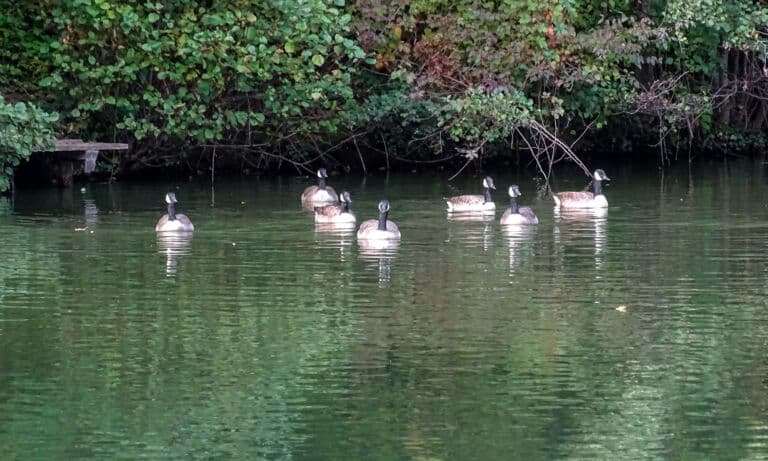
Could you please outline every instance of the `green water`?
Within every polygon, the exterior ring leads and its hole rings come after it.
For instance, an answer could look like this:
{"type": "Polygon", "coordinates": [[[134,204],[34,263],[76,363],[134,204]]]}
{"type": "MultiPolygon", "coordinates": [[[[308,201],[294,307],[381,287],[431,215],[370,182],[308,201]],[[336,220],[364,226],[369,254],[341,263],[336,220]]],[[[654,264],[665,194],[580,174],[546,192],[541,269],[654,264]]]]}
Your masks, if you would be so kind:
{"type": "MultiPolygon", "coordinates": [[[[468,176],[450,184],[441,175],[331,178],[332,184],[351,191],[358,219],[375,217],[377,200],[386,194],[404,238],[398,248],[378,252],[360,249],[353,234],[316,232],[311,216],[301,210],[298,198],[308,179],[286,178],[220,181],[213,194],[209,183],[182,184],[177,193],[180,208],[197,226],[193,239],[158,240],[153,229],[167,184],[90,184],[87,189],[20,191],[13,202],[0,198],[0,455],[5,460],[98,459],[768,459],[768,166],[757,162],[697,164],[692,171],[605,167],[613,180],[605,190],[611,205],[607,216],[554,216],[550,200],[537,194],[532,176],[515,172],[495,174],[498,204],[504,204],[506,184],[517,182],[542,223],[527,231],[503,232],[497,222],[448,221],[441,196],[476,190],[481,178],[468,176]]],[[[583,176],[559,177],[554,187],[580,190],[586,184],[583,176]]]]}

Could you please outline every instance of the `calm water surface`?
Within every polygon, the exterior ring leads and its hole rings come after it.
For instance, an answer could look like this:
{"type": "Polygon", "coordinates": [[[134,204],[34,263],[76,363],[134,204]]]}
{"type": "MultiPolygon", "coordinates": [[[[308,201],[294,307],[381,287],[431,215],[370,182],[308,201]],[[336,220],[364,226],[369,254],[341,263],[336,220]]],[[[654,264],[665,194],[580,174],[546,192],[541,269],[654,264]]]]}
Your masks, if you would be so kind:
{"type": "MultiPolygon", "coordinates": [[[[0,200],[0,457],[11,459],[768,459],[768,166],[758,162],[696,164],[691,172],[606,168],[613,180],[606,190],[611,206],[607,216],[553,214],[550,200],[539,194],[530,173],[496,174],[497,204],[506,204],[505,185],[517,182],[542,223],[528,230],[503,231],[497,222],[448,220],[440,197],[477,190],[481,178],[468,176],[450,184],[441,176],[330,178],[335,187],[350,189],[358,219],[375,217],[377,200],[386,194],[404,237],[400,247],[382,251],[361,249],[352,233],[316,231],[311,216],[300,209],[299,194],[310,181],[305,178],[246,179],[218,183],[214,194],[207,183],[182,184],[176,194],[198,229],[190,239],[158,239],[153,231],[168,184],[91,184],[87,189],[20,191],[13,202],[0,200]]],[[[556,189],[582,190],[586,179],[577,175],[557,178],[556,189]]]]}

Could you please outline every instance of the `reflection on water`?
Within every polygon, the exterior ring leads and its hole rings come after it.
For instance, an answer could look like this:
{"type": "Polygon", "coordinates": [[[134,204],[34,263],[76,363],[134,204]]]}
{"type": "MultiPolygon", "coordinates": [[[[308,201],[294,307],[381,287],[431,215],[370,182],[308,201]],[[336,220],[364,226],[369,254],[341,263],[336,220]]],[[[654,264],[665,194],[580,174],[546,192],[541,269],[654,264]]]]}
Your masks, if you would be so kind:
{"type": "Polygon", "coordinates": [[[165,270],[166,276],[174,276],[178,269],[179,262],[183,256],[190,253],[193,234],[193,232],[157,232],[157,246],[159,254],[165,255],[166,259],[165,266],[165,270]]]}
{"type": "Polygon", "coordinates": [[[448,241],[457,244],[480,245],[484,251],[488,251],[492,247],[493,241],[493,222],[496,216],[492,213],[474,212],[467,212],[455,213],[447,212],[448,226],[448,241]]]}
{"type": "Polygon", "coordinates": [[[0,194],[0,216],[5,216],[9,214],[11,210],[11,198],[9,197],[1,196],[0,194]]]}
{"type": "Polygon", "coordinates": [[[391,281],[391,268],[392,262],[400,247],[400,241],[396,240],[378,240],[358,239],[358,246],[361,260],[366,262],[368,267],[375,267],[378,271],[379,276],[378,280],[380,288],[385,286],[391,281]]]}
{"type": "Polygon", "coordinates": [[[491,213],[475,212],[447,212],[447,219],[450,221],[461,221],[490,222],[495,219],[495,214],[491,213]]]}
{"type": "Polygon", "coordinates": [[[516,261],[518,260],[518,253],[520,253],[526,245],[530,245],[537,226],[529,225],[506,225],[501,226],[501,230],[507,242],[509,251],[509,272],[512,276],[515,272],[516,261]]]}
{"type": "Polygon", "coordinates": [[[345,223],[341,225],[334,223],[315,223],[315,242],[318,248],[326,248],[338,250],[341,260],[345,260],[351,252],[351,247],[355,239],[355,235],[356,229],[354,223],[345,223]]]}
{"type": "Polygon", "coordinates": [[[447,232],[448,237],[446,243],[454,245],[467,245],[473,247],[480,246],[484,251],[488,251],[493,245],[495,226],[492,221],[475,222],[467,221],[460,221],[452,222],[448,221],[447,232]]]}
{"type": "Polygon", "coordinates": [[[604,208],[586,209],[573,209],[563,210],[556,207],[554,214],[555,225],[554,229],[555,243],[557,245],[564,244],[563,240],[567,240],[575,238],[586,238],[591,239],[594,243],[594,260],[595,268],[599,269],[603,266],[604,256],[604,250],[606,243],[606,226],[608,219],[608,209],[604,208]]]}
{"type": "MultiPolygon", "coordinates": [[[[3,459],[525,459],[765,459],[767,451],[765,416],[768,412],[768,269],[765,197],[768,192],[766,168],[760,163],[728,162],[678,172],[612,168],[609,215],[554,214],[550,201],[536,196],[529,203],[540,219],[539,226],[501,227],[498,221],[447,220],[442,197],[450,193],[445,178],[414,175],[334,179],[334,187],[350,190],[359,210],[373,210],[384,194],[392,201],[404,240],[387,248],[356,240],[355,231],[319,228],[297,202],[307,178],[267,177],[217,182],[215,203],[208,182],[179,184],[185,211],[200,228],[193,234],[157,235],[151,230],[163,210],[158,203],[169,184],[88,185],[88,190],[18,190],[12,203],[0,198],[0,278],[0,448],[3,459]],[[72,232],[84,224],[84,205],[97,233],[72,232]]],[[[564,190],[583,186],[583,176],[556,178],[564,190]]],[[[515,175],[494,174],[495,180],[534,190],[515,175]]],[[[475,188],[479,178],[468,176],[460,190],[475,188]]]]}
{"type": "Polygon", "coordinates": [[[84,199],[84,217],[85,223],[87,227],[91,228],[95,227],[99,220],[99,211],[94,200],[92,199],[84,199]]]}
{"type": "Polygon", "coordinates": [[[319,234],[332,235],[347,235],[352,234],[356,231],[357,223],[353,222],[341,222],[339,223],[316,223],[314,224],[316,232],[319,234]]]}
{"type": "Polygon", "coordinates": [[[99,222],[99,210],[96,204],[96,202],[89,189],[90,188],[83,187],[81,191],[83,198],[83,210],[85,225],[86,228],[93,230],[99,222]]]}

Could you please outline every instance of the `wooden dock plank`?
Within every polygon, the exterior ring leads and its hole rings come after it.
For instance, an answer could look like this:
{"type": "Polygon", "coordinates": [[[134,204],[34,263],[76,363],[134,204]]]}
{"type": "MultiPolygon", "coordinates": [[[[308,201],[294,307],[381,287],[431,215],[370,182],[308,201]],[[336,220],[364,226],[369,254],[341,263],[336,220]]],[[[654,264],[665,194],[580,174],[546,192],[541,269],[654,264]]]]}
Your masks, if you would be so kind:
{"type": "Polygon", "coordinates": [[[54,142],[54,151],[59,152],[88,151],[88,150],[107,151],[114,151],[116,150],[125,151],[129,150],[129,145],[125,143],[114,143],[92,142],[85,142],[80,139],[59,139],[54,142]]]}
{"type": "Polygon", "coordinates": [[[54,141],[53,149],[41,147],[34,149],[34,152],[41,152],[54,153],[58,155],[46,155],[50,162],[56,178],[57,183],[62,186],[72,186],[75,168],[75,162],[83,162],[83,170],[86,175],[92,172],[95,168],[97,159],[100,152],[107,151],[128,151],[130,147],[125,143],[86,142],[81,139],[59,139],[54,141]]]}

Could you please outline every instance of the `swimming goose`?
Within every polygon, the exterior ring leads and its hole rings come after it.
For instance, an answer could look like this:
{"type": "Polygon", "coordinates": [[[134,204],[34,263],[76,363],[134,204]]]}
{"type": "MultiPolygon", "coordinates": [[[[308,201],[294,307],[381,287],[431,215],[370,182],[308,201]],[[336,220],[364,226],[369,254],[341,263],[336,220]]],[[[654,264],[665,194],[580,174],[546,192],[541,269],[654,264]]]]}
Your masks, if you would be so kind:
{"type": "Polygon", "coordinates": [[[464,195],[452,197],[446,199],[447,207],[447,212],[495,212],[495,204],[492,200],[490,190],[495,188],[493,180],[490,176],[486,176],[483,180],[482,184],[484,189],[484,195],[464,195]]]}
{"type": "Polygon", "coordinates": [[[321,168],[317,171],[318,185],[308,186],[301,195],[301,200],[302,204],[308,207],[325,204],[336,204],[339,200],[337,193],[333,188],[327,185],[325,180],[328,176],[325,168],[321,168]]]}
{"type": "Polygon", "coordinates": [[[194,230],[194,226],[190,220],[186,215],[179,213],[177,214],[175,210],[175,206],[177,200],[174,192],[168,192],[165,197],[168,213],[162,216],[157,223],[155,227],[156,232],[191,232],[194,230]]]}
{"type": "Polygon", "coordinates": [[[539,222],[537,217],[530,207],[519,207],[516,200],[520,196],[522,195],[517,185],[511,185],[508,190],[510,198],[510,207],[505,210],[500,220],[500,224],[505,225],[517,225],[538,224],[539,222]]]}
{"type": "Polygon", "coordinates": [[[315,223],[354,224],[356,221],[355,215],[351,213],[349,206],[351,202],[351,197],[348,191],[343,191],[340,197],[340,205],[329,205],[317,207],[314,208],[315,215],[315,223]]]}
{"type": "Polygon", "coordinates": [[[608,208],[608,203],[606,198],[602,192],[601,181],[610,180],[602,169],[596,169],[593,174],[593,181],[594,187],[593,192],[581,191],[583,192],[560,192],[553,195],[555,206],[565,209],[572,208],[608,208]]]}
{"type": "Polygon", "coordinates": [[[360,226],[357,233],[357,238],[363,240],[400,240],[401,236],[399,229],[395,223],[387,219],[388,213],[390,209],[389,201],[385,199],[380,201],[378,206],[379,212],[378,220],[374,219],[364,221],[360,226]]]}

